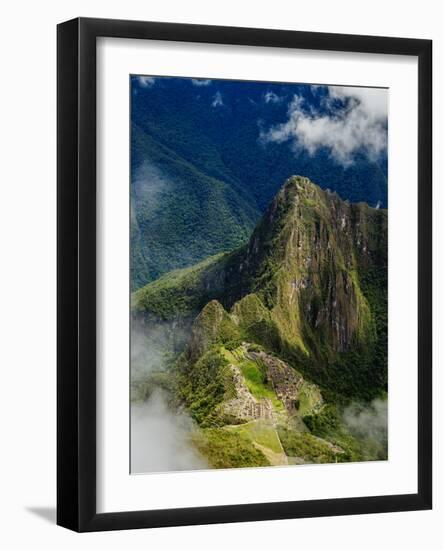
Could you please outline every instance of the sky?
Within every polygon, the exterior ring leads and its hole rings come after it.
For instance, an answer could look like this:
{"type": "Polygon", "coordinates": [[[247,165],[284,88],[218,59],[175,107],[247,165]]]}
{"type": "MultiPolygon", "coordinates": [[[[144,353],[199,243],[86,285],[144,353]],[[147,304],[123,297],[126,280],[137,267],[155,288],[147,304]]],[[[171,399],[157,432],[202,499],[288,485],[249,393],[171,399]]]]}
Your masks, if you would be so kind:
{"type": "Polygon", "coordinates": [[[255,103],[259,101],[265,106],[278,106],[286,112],[284,120],[262,127],[263,120],[257,119],[258,137],[262,144],[271,143],[290,144],[295,154],[302,149],[313,156],[321,149],[325,149],[336,162],[344,167],[349,167],[354,161],[357,154],[365,155],[370,160],[376,160],[382,154],[387,154],[388,89],[377,88],[347,87],[340,86],[278,83],[233,81],[204,79],[190,79],[144,76],[133,76],[133,92],[137,94],[137,88],[143,89],[152,88],[179,81],[195,89],[196,102],[204,96],[207,100],[207,105],[219,110],[228,107],[233,95],[255,103]],[[252,85],[254,93],[247,95],[252,85]]]}

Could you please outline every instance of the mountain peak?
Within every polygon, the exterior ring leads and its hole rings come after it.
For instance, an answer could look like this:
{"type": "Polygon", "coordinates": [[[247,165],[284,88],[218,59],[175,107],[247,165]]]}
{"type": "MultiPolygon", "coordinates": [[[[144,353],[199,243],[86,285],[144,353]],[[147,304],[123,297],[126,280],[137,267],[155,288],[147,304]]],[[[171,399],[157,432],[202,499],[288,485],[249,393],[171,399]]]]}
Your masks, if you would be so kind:
{"type": "MultiPolygon", "coordinates": [[[[325,202],[326,198],[329,194],[321,189],[318,185],[312,182],[309,178],[298,175],[293,175],[287,179],[273,199],[268,207],[263,219],[268,223],[274,224],[276,213],[280,212],[286,214],[294,214],[293,209],[301,205],[311,208],[318,208],[321,204],[325,202]]],[[[299,209],[294,213],[303,217],[304,211],[299,209]]]]}
{"type": "Polygon", "coordinates": [[[309,178],[301,175],[291,175],[285,182],[282,188],[289,187],[295,187],[299,190],[308,189],[314,187],[319,187],[312,182],[309,178]]]}
{"type": "Polygon", "coordinates": [[[271,203],[280,198],[288,198],[293,195],[300,194],[309,196],[313,196],[317,189],[320,190],[319,186],[313,183],[309,178],[299,175],[293,175],[288,178],[284,183],[276,195],[271,203]]]}
{"type": "Polygon", "coordinates": [[[269,206],[253,233],[239,264],[241,269],[232,266],[228,279],[235,281],[240,293],[231,292],[235,302],[248,292],[254,292],[271,312],[273,323],[278,329],[284,348],[291,349],[297,348],[305,354],[321,356],[323,360],[332,354],[344,352],[356,347],[367,346],[373,340],[374,324],[367,299],[361,289],[360,274],[376,262],[386,267],[386,242],[380,237],[386,234],[386,213],[370,208],[366,203],[352,204],[342,200],[336,193],[325,191],[306,177],[296,175],[288,178],[269,206]]]}
{"type": "Polygon", "coordinates": [[[297,361],[308,361],[318,377],[344,353],[357,353],[364,357],[376,353],[385,354],[384,342],[378,339],[376,323],[385,322],[379,314],[385,307],[385,285],[387,270],[387,212],[369,207],[366,203],[353,204],[342,200],[337,194],[323,190],[304,176],[291,176],[282,186],[253,232],[247,245],[225,254],[205,265],[201,264],[177,274],[174,280],[163,278],[139,291],[136,309],[149,313],[160,302],[165,302],[165,286],[168,281],[168,304],[182,304],[179,314],[194,317],[201,312],[194,328],[193,340],[194,348],[207,341],[212,341],[212,328],[218,334],[218,325],[233,335],[236,331],[232,321],[240,327],[240,333],[249,339],[287,357],[295,357],[297,361]],[[193,296],[192,304],[187,302],[188,296],[193,296]]]}

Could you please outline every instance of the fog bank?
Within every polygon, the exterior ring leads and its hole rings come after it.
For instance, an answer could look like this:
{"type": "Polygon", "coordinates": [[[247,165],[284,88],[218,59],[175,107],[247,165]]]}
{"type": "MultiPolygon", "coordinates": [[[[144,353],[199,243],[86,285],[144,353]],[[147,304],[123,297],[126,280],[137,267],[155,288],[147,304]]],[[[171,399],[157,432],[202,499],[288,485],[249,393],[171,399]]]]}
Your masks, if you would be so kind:
{"type": "Polygon", "coordinates": [[[368,459],[387,459],[388,435],[388,401],[377,398],[372,401],[369,405],[364,405],[355,403],[346,408],[343,414],[343,420],[353,435],[359,439],[367,441],[368,453],[368,459]]]}
{"type": "Polygon", "coordinates": [[[168,407],[164,395],[159,391],[155,391],[147,401],[141,404],[132,404],[131,409],[131,473],[141,473],[203,469],[208,468],[207,464],[192,445],[190,439],[194,428],[192,420],[184,413],[171,411],[168,407]]]}

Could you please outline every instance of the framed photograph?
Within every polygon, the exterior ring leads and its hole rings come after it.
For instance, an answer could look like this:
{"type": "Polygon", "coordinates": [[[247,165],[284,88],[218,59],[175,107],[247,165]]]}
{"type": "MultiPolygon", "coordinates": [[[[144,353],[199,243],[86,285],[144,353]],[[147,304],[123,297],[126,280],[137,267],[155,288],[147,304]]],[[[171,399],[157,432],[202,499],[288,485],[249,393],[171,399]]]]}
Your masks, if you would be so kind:
{"type": "Polygon", "coordinates": [[[90,531],[429,509],[432,505],[431,345],[432,43],[426,40],[81,18],[58,25],[58,524],[77,531],[90,531]]]}

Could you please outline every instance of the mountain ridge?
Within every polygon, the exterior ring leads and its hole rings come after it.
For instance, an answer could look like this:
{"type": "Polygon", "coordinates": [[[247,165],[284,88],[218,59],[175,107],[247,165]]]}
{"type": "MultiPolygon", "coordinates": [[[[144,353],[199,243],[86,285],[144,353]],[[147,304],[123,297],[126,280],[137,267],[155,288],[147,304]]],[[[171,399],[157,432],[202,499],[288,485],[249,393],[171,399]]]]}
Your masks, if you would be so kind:
{"type": "Polygon", "coordinates": [[[294,176],[287,180],[267,209],[248,242],[236,250],[207,259],[195,267],[173,272],[134,293],[132,301],[133,316],[143,316],[146,321],[158,319],[179,321],[183,319],[199,319],[215,299],[238,332],[238,337],[262,345],[294,363],[313,380],[335,392],[370,397],[386,387],[386,341],[387,215],[385,210],[371,208],[364,203],[352,204],[342,200],[335,194],[321,189],[306,178],[294,176]],[[379,375],[372,392],[367,382],[374,374],[374,364],[379,375]],[[343,381],[339,384],[332,379],[337,376],[343,381]]]}
{"type": "Polygon", "coordinates": [[[133,290],[175,268],[188,266],[226,248],[233,248],[247,240],[259,215],[258,209],[249,197],[245,197],[240,185],[227,182],[207,174],[166,146],[156,141],[152,136],[133,125],[132,132],[132,154],[136,167],[132,169],[131,202],[131,285],[133,290]]]}

